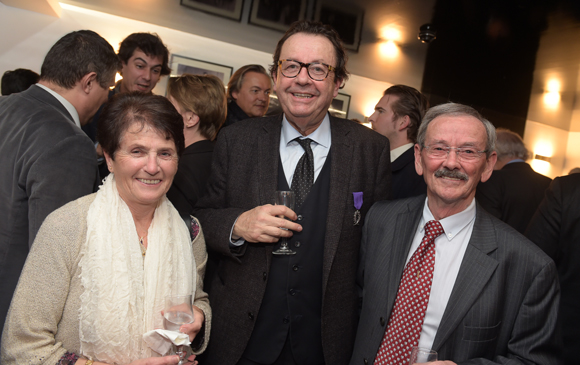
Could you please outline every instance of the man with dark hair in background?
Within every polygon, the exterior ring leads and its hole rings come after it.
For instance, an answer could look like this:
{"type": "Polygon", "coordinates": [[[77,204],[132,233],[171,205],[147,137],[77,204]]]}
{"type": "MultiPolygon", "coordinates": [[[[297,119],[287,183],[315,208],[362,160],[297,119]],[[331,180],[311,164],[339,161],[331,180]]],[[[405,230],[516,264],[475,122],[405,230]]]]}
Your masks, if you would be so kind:
{"type": "Polygon", "coordinates": [[[236,71],[232,76],[229,81],[227,89],[228,104],[227,117],[223,127],[228,126],[238,121],[250,118],[264,116],[268,109],[270,99],[269,96],[272,87],[270,77],[264,67],[260,65],[252,64],[243,66],[236,71]]]}
{"type": "Polygon", "coordinates": [[[493,173],[489,180],[477,186],[476,198],[483,208],[496,217],[510,225],[523,234],[527,227],[533,215],[543,198],[546,190],[550,184],[551,179],[534,171],[529,164],[525,162],[530,157],[522,138],[517,134],[507,129],[497,128],[497,136],[496,149],[498,157],[493,173]]]}
{"type": "Polygon", "coordinates": [[[218,138],[207,193],[199,202],[195,214],[202,224],[210,254],[219,259],[216,275],[211,279],[212,338],[206,351],[208,364],[347,364],[351,354],[357,320],[356,271],[362,228],[367,211],[375,201],[386,199],[390,190],[390,173],[389,144],[387,138],[351,121],[330,116],[327,109],[347,78],[346,54],[338,35],[333,29],[320,23],[302,21],[294,23],[277,44],[270,70],[283,113],[275,116],[250,119],[223,129],[218,138]],[[293,210],[282,205],[273,205],[276,190],[295,192],[296,202],[293,210]],[[289,237],[288,244],[294,254],[277,256],[281,237],[289,237]]]}
{"type": "Polygon", "coordinates": [[[15,93],[21,92],[28,89],[31,86],[37,83],[40,77],[37,73],[31,70],[27,69],[18,68],[18,69],[6,71],[3,75],[1,81],[1,95],[6,96],[15,93]]]}
{"type": "Polygon", "coordinates": [[[59,207],[82,196],[96,191],[99,181],[94,147],[90,140],[79,127],[89,121],[98,109],[107,99],[109,89],[114,83],[114,76],[119,66],[119,61],[110,44],[95,32],[84,30],[70,33],[61,38],[48,52],[42,65],[39,83],[20,93],[0,99],[0,207],[0,309],[0,328],[3,327],[6,314],[21,271],[37,232],[46,216],[59,207]]]}
{"type": "MultiPolygon", "coordinates": [[[[109,98],[118,93],[136,91],[147,93],[151,93],[153,89],[157,84],[161,76],[168,75],[171,71],[168,64],[169,57],[169,53],[167,48],[157,34],[147,33],[133,33],[128,36],[121,42],[118,54],[121,64],[119,71],[123,78],[117,82],[114,89],[110,90],[109,94],[109,98]]],[[[101,106],[90,123],[82,127],[83,131],[90,137],[93,142],[97,142],[97,132],[98,120],[103,106],[101,106]]],[[[99,158],[99,171],[101,179],[106,177],[109,173],[103,158],[101,150],[97,143],[96,147],[99,158]]]]}
{"type": "Polygon", "coordinates": [[[391,199],[400,199],[420,195],[426,193],[426,185],[424,179],[416,173],[414,162],[414,151],[412,147],[416,143],[417,131],[423,117],[429,106],[427,98],[420,91],[405,85],[394,85],[386,90],[384,94],[375,107],[375,112],[368,118],[372,125],[372,129],[389,138],[391,150],[392,190],[391,199]]]}

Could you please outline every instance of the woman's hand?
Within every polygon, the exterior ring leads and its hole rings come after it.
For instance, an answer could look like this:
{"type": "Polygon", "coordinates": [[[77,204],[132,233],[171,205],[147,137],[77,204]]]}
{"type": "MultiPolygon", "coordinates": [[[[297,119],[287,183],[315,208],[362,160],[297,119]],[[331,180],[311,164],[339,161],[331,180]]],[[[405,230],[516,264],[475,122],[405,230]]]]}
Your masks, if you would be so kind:
{"type": "Polygon", "coordinates": [[[193,304],[194,321],[190,324],[185,324],[181,326],[179,330],[180,332],[188,334],[190,340],[192,342],[201,329],[204,322],[205,318],[203,311],[194,305],[193,304]]]}

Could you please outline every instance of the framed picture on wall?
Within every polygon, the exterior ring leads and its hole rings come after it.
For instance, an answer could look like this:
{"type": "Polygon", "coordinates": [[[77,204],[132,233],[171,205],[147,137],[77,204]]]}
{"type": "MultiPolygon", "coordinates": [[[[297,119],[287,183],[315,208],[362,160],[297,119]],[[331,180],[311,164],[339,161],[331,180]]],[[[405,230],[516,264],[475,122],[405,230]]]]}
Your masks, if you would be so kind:
{"type": "Polygon", "coordinates": [[[181,5],[197,10],[202,11],[207,13],[224,17],[239,21],[241,20],[243,0],[181,0],[181,5]]]}
{"type": "Polygon", "coordinates": [[[316,4],[314,20],[333,26],[332,27],[337,31],[343,42],[345,48],[352,51],[357,52],[360,44],[364,14],[364,10],[352,5],[346,6],[331,0],[318,0],[316,4]]]}
{"type": "Polygon", "coordinates": [[[346,94],[338,93],[337,97],[333,99],[333,100],[330,106],[329,111],[332,116],[343,118],[348,118],[348,114],[351,96],[346,94]]]}
{"type": "Polygon", "coordinates": [[[201,75],[208,75],[208,74],[216,76],[226,85],[227,85],[232,74],[233,67],[218,64],[172,54],[170,64],[172,70],[170,76],[180,76],[186,73],[188,74],[201,75]]]}
{"type": "Polygon", "coordinates": [[[294,21],[305,19],[307,4],[307,0],[252,0],[251,12],[250,13],[249,23],[285,32],[294,21]]]}

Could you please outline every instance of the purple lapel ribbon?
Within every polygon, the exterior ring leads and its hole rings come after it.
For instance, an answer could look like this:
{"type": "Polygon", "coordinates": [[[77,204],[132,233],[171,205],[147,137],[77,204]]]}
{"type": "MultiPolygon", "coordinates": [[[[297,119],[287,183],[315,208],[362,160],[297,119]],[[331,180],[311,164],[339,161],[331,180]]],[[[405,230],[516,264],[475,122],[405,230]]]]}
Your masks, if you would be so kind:
{"type": "Polygon", "coordinates": [[[361,216],[360,210],[362,206],[363,202],[363,192],[353,192],[354,204],[354,208],[355,206],[356,210],[354,214],[353,221],[354,225],[358,225],[360,224],[361,216]]]}

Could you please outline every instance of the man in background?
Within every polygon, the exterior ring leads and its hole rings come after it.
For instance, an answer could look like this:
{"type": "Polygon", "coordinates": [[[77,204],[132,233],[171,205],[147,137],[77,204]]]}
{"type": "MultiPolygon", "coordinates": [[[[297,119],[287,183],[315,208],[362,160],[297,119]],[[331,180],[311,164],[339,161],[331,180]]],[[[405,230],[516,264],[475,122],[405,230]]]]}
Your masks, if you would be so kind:
{"type": "Polygon", "coordinates": [[[269,96],[272,87],[270,77],[263,66],[254,64],[243,66],[234,73],[230,79],[227,87],[228,105],[227,117],[225,122],[224,127],[245,119],[264,116],[268,109],[270,99],[269,96]]]}
{"type": "Polygon", "coordinates": [[[488,181],[478,185],[477,189],[476,198],[483,208],[496,217],[510,225],[523,234],[528,226],[530,220],[543,198],[544,194],[550,183],[551,179],[534,171],[529,164],[525,162],[529,157],[529,153],[520,136],[510,130],[498,128],[496,147],[498,159],[492,175],[488,181]]]}
{"type": "Polygon", "coordinates": [[[0,329],[3,325],[11,299],[29,250],[45,217],[56,209],[73,200],[96,191],[99,182],[94,145],[81,129],[81,125],[86,124],[105,101],[119,65],[118,59],[109,43],[93,31],[84,30],[67,34],[49,50],[42,65],[39,83],[20,93],[0,99],[0,207],[0,310],[0,329]]]}
{"type": "Polygon", "coordinates": [[[11,71],[6,71],[3,75],[1,81],[1,94],[5,96],[16,93],[26,90],[31,86],[37,83],[40,76],[35,72],[31,70],[19,68],[11,71]]]}
{"type": "Polygon", "coordinates": [[[561,288],[561,296],[559,316],[562,330],[563,351],[561,357],[566,365],[573,365],[578,363],[577,350],[580,346],[580,312],[578,308],[580,300],[580,267],[578,263],[580,259],[580,174],[574,174],[555,178],[547,190],[544,198],[531,220],[525,234],[527,238],[535,243],[554,260],[557,267],[561,288]]]}
{"type": "Polygon", "coordinates": [[[375,112],[368,118],[372,125],[372,129],[389,138],[391,150],[392,190],[392,199],[397,199],[420,195],[426,192],[425,180],[417,174],[414,164],[414,151],[412,147],[416,142],[418,128],[424,115],[428,108],[428,100],[422,93],[411,87],[403,85],[394,85],[386,90],[384,94],[375,107],[375,112]]]}
{"type": "Polygon", "coordinates": [[[426,114],[419,129],[417,143],[414,148],[417,172],[423,176],[427,185],[427,195],[395,201],[378,202],[369,211],[363,232],[357,282],[362,303],[354,352],[350,364],[409,365],[411,346],[436,350],[439,360],[432,365],[472,364],[557,364],[561,348],[557,332],[559,289],[556,268],[552,260],[530,241],[477,205],[475,198],[476,185],[490,178],[496,160],[494,126],[472,107],[449,103],[431,108],[426,114]]]}
{"type": "MultiPolygon", "coordinates": [[[[109,98],[116,94],[126,92],[136,91],[144,93],[151,93],[159,81],[161,76],[168,75],[171,71],[168,64],[169,53],[167,48],[157,34],[147,33],[133,33],[128,36],[121,42],[118,53],[118,57],[121,62],[120,73],[123,78],[117,82],[114,88],[109,93],[109,98]]],[[[96,138],[97,133],[98,121],[102,108],[102,105],[95,115],[92,121],[82,128],[95,144],[99,158],[99,171],[101,179],[108,176],[109,172],[104,162],[104,158],[100,147],[96,138]]]]}

